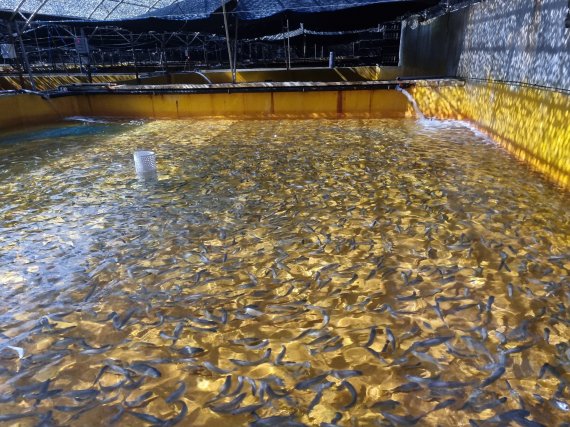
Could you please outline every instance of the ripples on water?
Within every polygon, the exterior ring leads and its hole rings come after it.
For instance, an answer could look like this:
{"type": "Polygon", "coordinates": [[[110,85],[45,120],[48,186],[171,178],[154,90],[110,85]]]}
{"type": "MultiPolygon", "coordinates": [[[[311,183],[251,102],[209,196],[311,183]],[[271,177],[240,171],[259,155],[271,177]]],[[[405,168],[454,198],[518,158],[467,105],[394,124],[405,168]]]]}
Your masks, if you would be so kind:
{"type": "Polygon", "coordinates": [[[136,123],[74,123],[1,138],[0,148],[0,420],[23,425],[172,424],[203,426],[268,425],[433,425],[451,426],[480,425],[532,425],[530,419],[552,427],[568,420],[569,321],[570,219],[568,196],[465,127],[458,123],[377,120],[309,121],[203,121],[136,123]],[[144,184],[133,178],[132,151],[143,148],[157,151],[161,181],[144,184]]]}

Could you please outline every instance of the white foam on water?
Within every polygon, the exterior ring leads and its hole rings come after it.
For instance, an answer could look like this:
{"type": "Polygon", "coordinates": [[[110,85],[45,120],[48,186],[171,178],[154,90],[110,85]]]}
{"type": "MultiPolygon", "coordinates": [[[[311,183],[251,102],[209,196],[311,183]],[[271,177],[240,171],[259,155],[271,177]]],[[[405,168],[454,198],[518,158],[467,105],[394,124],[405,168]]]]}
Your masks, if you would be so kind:
{"type": "Polygon", "coordinates": [[[63,120],[70,121],[77,121],[87,123],[93,123],[108,124],[112,122],[106,120],[88,117],[78,116],[70,116],[72,117],[67,117],[63,120]]]}

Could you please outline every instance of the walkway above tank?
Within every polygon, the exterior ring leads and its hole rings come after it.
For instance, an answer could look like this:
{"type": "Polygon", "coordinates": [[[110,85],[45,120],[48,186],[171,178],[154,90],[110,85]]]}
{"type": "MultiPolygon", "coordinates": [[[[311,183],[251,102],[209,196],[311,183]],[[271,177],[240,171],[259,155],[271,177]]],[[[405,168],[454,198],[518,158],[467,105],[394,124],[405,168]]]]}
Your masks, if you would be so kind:
{"type": "Polygon", "coordinates": [[[353,82],[263,82],[241,83],[195,84],[136,85],[111,83],[83,84],[76,84],[60,86],[56,91],[44,92],[50,97],[57,97],[69,95],[88,94],[162,94],[191,93],[232,93],[255,92],[299,92],[353,90],[391,90],[401,87],[409,87],[417,84],[439,86],[451,86],[464,85],[463,81],[455,79],[419,80],[409,79],[399,79],[396,80],[353,82]]]}

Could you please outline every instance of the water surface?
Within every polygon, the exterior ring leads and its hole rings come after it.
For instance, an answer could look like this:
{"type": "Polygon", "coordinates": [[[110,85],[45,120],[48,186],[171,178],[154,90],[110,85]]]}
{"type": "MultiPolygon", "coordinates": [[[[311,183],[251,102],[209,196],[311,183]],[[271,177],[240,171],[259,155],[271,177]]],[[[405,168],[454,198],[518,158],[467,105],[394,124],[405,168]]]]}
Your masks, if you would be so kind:
{"type": "MultiPolygon", "coordinates": [[[[570,197],[461,123],[405,120],[251,121],[200,120],[139,123],[73,123],[0,137],[0,420],[19,425],[151,425],[236,426],[279,415],[306,425],[439,425],[443,426],[496,425],[534,421],[550,426],[568,421],[569,340],[570,197]],[[140,182],[134,175],[132,152],[149,148],[158,154],[159,182],[140,182]]],[[[253,425],[278,425],[279,417],[253,425]]]]}

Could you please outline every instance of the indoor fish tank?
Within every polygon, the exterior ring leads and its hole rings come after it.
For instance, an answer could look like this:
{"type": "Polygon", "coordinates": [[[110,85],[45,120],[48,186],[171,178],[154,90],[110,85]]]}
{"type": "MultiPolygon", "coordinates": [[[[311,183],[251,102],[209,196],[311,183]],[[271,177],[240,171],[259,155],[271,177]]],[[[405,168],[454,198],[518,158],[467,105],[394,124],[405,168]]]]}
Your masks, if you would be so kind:
{"type": "Polygon", "coordinates": [[[459,122],[424,120],[234,120],[121,121],[81,120],[0,135],[0,421],[10,425],[123,425],[262,426],[505,425],[519,421],[554,426],[570,420],[566,374],[559,366],[569,367],[570,196],[516,160],[484,136],[459,122]],[[157,154],[158,180],[138,180],[134,172],[133,151],[148,149],[157,154]]]}

